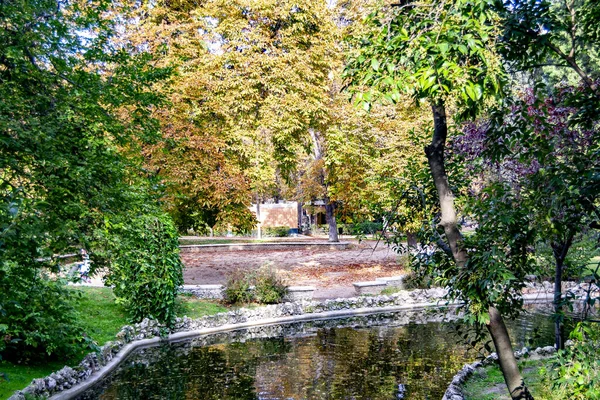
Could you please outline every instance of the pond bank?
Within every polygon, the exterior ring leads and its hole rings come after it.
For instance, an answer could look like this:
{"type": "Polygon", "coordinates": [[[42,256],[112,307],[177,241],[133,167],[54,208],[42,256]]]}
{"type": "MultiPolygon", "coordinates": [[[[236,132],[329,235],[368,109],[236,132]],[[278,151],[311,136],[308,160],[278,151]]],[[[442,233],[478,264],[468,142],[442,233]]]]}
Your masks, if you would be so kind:
{"type": "MultiPolygon", "coordinates": [[[[252,309],[241,309],[195,319],[185,317],[178,319],[176,327],[168,337],[159,337],[162,327],[153,321],[146,320],[139,324],[125,326],[118,334],[115,341],[105,344],[98,353],[89,353],[76,368],[65,367],[45,378],[36,379],[27,387],[21,391],[17,391],[10,400],[22,400],[28,395],[50,397],[54,399],[72,399],[112,371],[127,354],[140,347],[154,346],[162,341],[177,341],[209,333],[241,329],[253,326],[260,326],[307,320],[312,320],[396,311],[432,308],[451,305],[441,300],[446,293],[444,289],[436,288],[426,290],[403,291],[387,296],[382,296],[327,300],[322,302],[305,301],[266,306],[252,309]]],[[[542,294],[528,294],[525,298],[527,302],[548,302],[551,298],[542,294]]]]}

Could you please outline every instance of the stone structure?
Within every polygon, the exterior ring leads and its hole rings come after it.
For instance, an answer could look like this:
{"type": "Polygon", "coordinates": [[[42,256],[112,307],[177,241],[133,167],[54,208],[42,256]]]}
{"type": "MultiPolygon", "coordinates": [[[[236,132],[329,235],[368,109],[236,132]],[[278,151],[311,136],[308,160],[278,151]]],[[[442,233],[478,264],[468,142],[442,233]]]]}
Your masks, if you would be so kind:
{"type": "Polygon", "coordinates": [[[354,288],[357,295],[373,295],[380,294],[382,290],[386,288],[387,284],[386,281],[375,280],[377,281],[371,281],[357,282],[353,283],[354,288]]]}
{"type": "Polygon", "coordinates": [[[287,293],[285,297],[285,301],[291,302],[305,300],[312,300],[314,292],[316,288],[313,286],[288,286],[287,289],[287,293]]]}
{"type": "MultiPolygon", "coordinates": [[[[34,379],[31,384],[24,389],[13,394],[8,400],[22,400],[33,397],[49,397],[56,400],[64,400],[76,398],[105,377],[136,349],[155,346],[163,341],[181,341],[239,330],[305,321],[324,320],[335,318],[351,317],[379,313],[400,313],[395,319],[406,323],[412,322],[415,315],[425,316],[423,309],[458,305],[448,303],[443,299],[447,292],[443,287],[424,290],[402,291],[393,294],[369,297],[341,298],[322,301],[308,301],[304,300],[260,307],[252,309],[240,309],[196,319],[178,318],[174,327],[167,336],[163,336],[167,328],[152,320],[145,320],[138,324],[123,327],[114,341],[107,343],[96,352],[88,354],[78,366],[64,368],[44,378],[34,379]]],[[[552,300],[552,294],[541,293],[524,295],[525,302],[547,302],[552,300]]],[[[475,367],[470,363],[472,369],[463,368],[466,372],[452,382],[458,388],[475,367]]],[[[578,285],[571,289],[580,294],[588,292],[584,285],[578,285]]],[[[455,392],[447,392],[446,400],[456,400],[455,392]]]]}
{"type": "Polygon", "coordinates": [[[399,289],[404,289],[404,281],[405,275],[400,275],[398,276],[376,278],[376,281],[381,281],[385,282],[388,287],[393,287],[399,289]]]}
{"type": "Polygon", "coordinates": [[[225,289],[223,285],[213,284],[215,285],[183,285],[180,290],[181,293],[185,293],[190,294],[200,299],[213,299],[220,300],[224,298],[224,291],[225,289]]]}

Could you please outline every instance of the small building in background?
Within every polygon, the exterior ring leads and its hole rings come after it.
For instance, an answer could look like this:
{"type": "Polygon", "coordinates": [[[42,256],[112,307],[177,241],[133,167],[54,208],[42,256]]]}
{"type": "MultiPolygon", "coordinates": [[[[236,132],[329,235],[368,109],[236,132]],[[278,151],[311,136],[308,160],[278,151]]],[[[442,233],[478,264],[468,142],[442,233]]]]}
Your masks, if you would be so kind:
{"type": "Polygon", "coordinates": [[[257,208],[257,204],[252,204],[250,209],[255,215],[259,223],[259,238],[265,231],[265,229],[280,227],[289,227],[289,231],[288,234],[298,234],[301,221],[302,209],[298,202],[292,201],[283,201],[276,203],[262,203],[257,208]]]}
{"type": "Polygon", "coordinates": [[[289,227],[289,235],[309,233],[315,230],[317,226],[321,226],[326,224],[325,211],[325,203],[321,200],[310,202],[305,204],[294,201],[281,201],[273,202],[268,201],[260,204],[257,209],[257,204],[252,204],[249,208],[253,213],[259,222],[257,229],[257,236],[260,237],[264,235],[273,236],[272,229],[276,228],[289,227]]]}

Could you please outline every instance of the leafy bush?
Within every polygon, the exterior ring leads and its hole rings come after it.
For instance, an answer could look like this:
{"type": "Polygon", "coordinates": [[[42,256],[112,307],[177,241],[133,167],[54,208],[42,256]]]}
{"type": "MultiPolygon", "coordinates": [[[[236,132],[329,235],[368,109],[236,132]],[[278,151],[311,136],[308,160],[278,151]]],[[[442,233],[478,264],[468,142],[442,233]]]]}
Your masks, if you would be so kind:
{"type": "Polygon", "coordinates": [[[264,228],[264,235],[270,237],[285,237],[289,236],[290,227],[288,226],[277,226],[275,227],[268,227],[264,228]]]}
{"type": "Polygon", "coordinates": [[[283,299],[287,293],[287,287],[283,279],[276,274],[275,271],[268,267],[263,267],[254,275],[255,297],[259,303],[268,304],[273,304],[282,302],[283,299]]]}
{"type": "Polygon", "coordinates": [[[110,233],[112,249],[109,274],[106,278],[106,283],[114,286],[114,292],[119,302],[123,304],[129,313],[133,322],[138,322],[145,318],[153,318],[168,325],[173,323],[175,316],[175,308],[178,289],[183,283],[182,266],[179,256],[178,237],[177,231],[167,214],[157,213],[150,213],[116,224],[106,223],[110,233]]]}
{"type": "Polygon", "coordinates": [[[253,280],[254,278],[252,273],[245,272],[241,270],[237,270],[230,274],[226,284],[224,296],[226,302],[230,304],[249,303],[254,300],[254,294],[251,289],[253,280]]]}
{"type": "Polygon", "coordinates": [[[234,271],[228,278],[225,290],[225,302],[232,304],[240,304],[254,302],[265,304],[271,304],[280,303],[287,293],[287,287],[283,279],[276,274],[270,267],[265,266],[256,271],[248,272],[240,270],[234,271]]]}
{"type": "Polygon", "coordinates": [[[350,232],[354,235],[359,235],[374,234],[378,232],[383,230],[383,224],[380,222],[376,222],[366,221],[364,222],[356,223],[356,224],[349,226],[350,232]]]}
{"type": "Polygon", "coordinates": [[[600,350],[600,330],[590,323],[579,323],[570,335],[573,345],[558,352],[556,360],[551,371],[543,371],[539,373],[547,374],[553,388],[553,397],[563,399],[600,399],[600,361],[598,357],[600,350]]]}
{"type": "Polygon", "coordinates": [[[83,353],[93,347],[91,340],[86,339],[83,329],[76,319],[76,314],[72,305],[72,293],[67,289],[64,280],[54,280],[39,270],[5,260],[0,266],[0,336],[0,358],[20,362],[39,361],[46,358],[56,358],[71,357],[83,353]]]}

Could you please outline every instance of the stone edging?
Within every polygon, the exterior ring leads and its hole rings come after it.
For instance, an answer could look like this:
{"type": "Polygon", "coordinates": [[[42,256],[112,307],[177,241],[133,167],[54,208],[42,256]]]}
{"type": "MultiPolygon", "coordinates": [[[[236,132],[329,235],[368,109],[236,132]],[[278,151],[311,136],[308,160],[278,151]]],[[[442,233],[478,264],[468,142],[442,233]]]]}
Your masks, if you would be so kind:
{"type": "Polygon", "coordinates": [[[305,242],[275,242],[253,243],[210,244],[194,245],[180,245],[179,248],[181,253],[192,253],[208,251],[210,252],[227,251],[238,251],[269,250],[302,249],[318,249],[345,250],[351,247],[351,242],[313,242],[307,241],[305,242]]]}
{"type": "MultiPolygon", "coordinates": [[[[464,394],[462,389],[467,380],[473,375],[476,370],[493,364],[497,362],[498,358],[497,354],[494,352],[481,361],[477,361],[473,363],[464,365],[462,369],[454,376],[443,397],[442,400],[465,400],[464,394]]],[[[539,356],[546,357],[555,353],[556,349],[552,346],[548,346],[544,347],[539,347],[531,351],[525,347],[521,350],[515,352],[515,357],[519,359],[524,356],[539,356]]]]}
{"type": "MultiPolygon", "coordinates": [[[[116,340],[105,344],[98,352],[89,353],[77,367],[73,368],[66,366],[60,370],[44,378],[34,379],[31,384],[24,389],[13,394],[8,400],[24,400],[27,395],[32,396],[49,397],[62,400],[71,399],[79,395],[109,374],[129,354],[134,350],[155,345],[161,342],[176,342],[203,335],[264,325],[271,325],[302,321],[349,317],[350,316],[458,305],[440,300],[446,295],[446,290],[438,288],[423,290],[403,291],[387,296],[363,297],[326,300],[321,302],[315,301],[299,301],[265,306],[253,309],[241,309],[195,319],[191,319],[187,317],[177,318],[175,327],[167,337],[159,337],[166,328],[152,320],[145,320],[137,324],[124,326],[116,336],[116,340]]],[[[544,294],[524,295],[525,302],[546,302],[552,298],[544,294]]]]}

